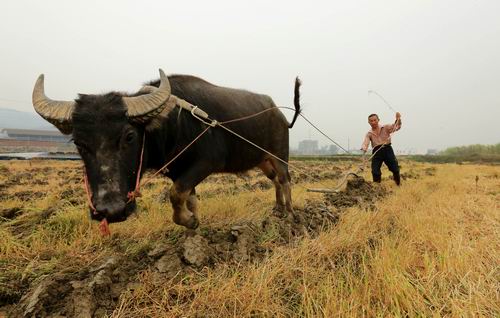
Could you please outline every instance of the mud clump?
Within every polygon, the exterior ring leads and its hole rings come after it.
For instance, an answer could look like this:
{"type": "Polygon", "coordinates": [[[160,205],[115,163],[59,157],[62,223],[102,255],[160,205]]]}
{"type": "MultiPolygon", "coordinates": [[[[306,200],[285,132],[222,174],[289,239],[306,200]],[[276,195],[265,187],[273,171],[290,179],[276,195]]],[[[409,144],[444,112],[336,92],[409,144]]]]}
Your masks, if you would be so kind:
{"type": "Polygon", "coordinates": [[[10,173],[9,169],[6,167],[2,165],[1,167],[0,165],[0,174],[3,175],[9,175],[10,173]]]}
{"type": "Polygon", "coordinates": [[[187,231],[185,239],[182,245],[183,252],[182,253],[182,258],[185,263],[199,268],[209,263],[211,253],[213,254],[207,240],[202,236],[197,234],[193,231],[187,231]]]}
{"type": "Polygon", "coordinates": [[[424,169],[424,173],[428,176],[435,176],[436,174],[437,169],[434,167],[429,167],[424,169]]]}
{"type": "MultiPolygon", "coordinates": [[[[401,172],[401,177],[403,180],[414,179],[419,179],[421,175],[412,170],[410,170],[410,171],[402,173],[401,172]]],[[[429,173],[433,173],[431,170],[429,173]]]]}
{"type": "Polygon", "coordinates": [[[178,273],[182,271],[184,266],[180,258],[173,249],[169,249],[166,253],[162,255],[160,259],[155,263],[154,267],[159,273],[164,274],[168,277],[174,277],[178,273]]]}
{"type": "Polygon", "coordinates": [[[329,194],[331,193],[325,194],[325,202],[339,209],[343,209],[357,205],[363,206],[367,206],[373,209],[375,201],[381,198],[387,194],[387,192],[381,185],[368,183],[362,177],[355,177],[355,178],[348,180],[345,191],[329,194]]]}
{"type": "Polygon", "coordinates": [[[302,212],[306,216],[306,223],[305,225],[309,233],[318,234],[323,230],[328,227],[337,223],[339,219],[340,214],[338,209],[333,209],[324,202],[318,202],[310,201],[306,203],[306,204],[302,212]]]}
{"type": "Polygon", "coordinates": [[[48,277],[38,284],[36,288],[31,292],[22,297],[20,303],[10,315],[17,317],[39,317],[48,316],[47,307],[51,307],[51,302],[59,297],[64,297],[69,292],[71,288],[68,284],[68,279],[63,275],[53,275],[52,277],[48,277]]]}
{"type": "Polygon", "coordinates": [[[45,278],[27,294],[23,296],[18,304],[10,313],[11,317],[100,317],[111,314],[117,303],[121,293],[126,291],[130,278],[129,274],[135,274],[133,268],[128,268],[132,262],[128,262],[118,256],[113,256],[106,259],[101,265],[91,269],[77,273],[60,273],[45,278]]]}
{"type": "Polygon", "coordinates": [[[0,209],[0,221],[1,223],[2,219],[6,219],[10,220],[15,218],[21,214],[22,213],[22,209],[18,207],[16,207],[12,208],[0,209]]]}

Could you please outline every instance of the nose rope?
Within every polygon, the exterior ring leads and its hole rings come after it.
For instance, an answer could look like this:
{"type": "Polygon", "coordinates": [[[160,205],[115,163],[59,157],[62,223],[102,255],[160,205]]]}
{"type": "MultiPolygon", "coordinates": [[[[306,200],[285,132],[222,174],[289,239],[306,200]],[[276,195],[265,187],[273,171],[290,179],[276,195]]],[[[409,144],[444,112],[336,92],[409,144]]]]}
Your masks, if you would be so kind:
{"type": "Polygon", "coordinates": [[[83,167],[84,181],[85,189],[89,205],[92,210],[93,215],[97,215],[97,211],[92,202],[91,191],[89,185],[88,179],[85,167],[84,165],[83,167]]]}
{"type": "Polygon", "coordinates": [[[140,177],[142,168],[143,158],[145,143],[145,131],[143,135],[143,140],[140,158],[139,167],[137,172],[136,179],[135,189],[132,191],[128,192],[127,196],[128,200],[127,203],[129,203],[134,200],[135,200],[136,197],[141,197],[142,195],[140,192],[140,177]]]}

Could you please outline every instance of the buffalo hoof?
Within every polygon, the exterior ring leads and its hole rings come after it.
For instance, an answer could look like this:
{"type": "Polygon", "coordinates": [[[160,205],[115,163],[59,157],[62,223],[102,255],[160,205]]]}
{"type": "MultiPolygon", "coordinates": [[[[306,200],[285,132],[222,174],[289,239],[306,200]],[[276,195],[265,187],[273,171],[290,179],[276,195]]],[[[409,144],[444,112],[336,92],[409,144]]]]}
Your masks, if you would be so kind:
{"type": "Polygon", "coordinates": [[[284,205],[281,205],[277,204],[273,207],[273,211],[272,209],[274,215],[280,218],[286,218],[287,214],[286,210],[284,205]]]}
{"type": "Polygon", "coordinates": [[[292,212],[291,211],[292,218],[293,216],[293,221],[298,224],[305,224],[305,221],[303,217],[300,213],[292,212]]]}
{"type": "Polygon", "coordinates": [[[284,213],[286,210],[285,205],[276,204],[273,209],[274,210],[278,212],[284,213]]]}
{"type": "Polygon", "coordinates": [[[193,230],[197,229],[199,225],[199,221],[197,217],[193,215],[185,224],[182,224],[187,228],[193,230]]]}

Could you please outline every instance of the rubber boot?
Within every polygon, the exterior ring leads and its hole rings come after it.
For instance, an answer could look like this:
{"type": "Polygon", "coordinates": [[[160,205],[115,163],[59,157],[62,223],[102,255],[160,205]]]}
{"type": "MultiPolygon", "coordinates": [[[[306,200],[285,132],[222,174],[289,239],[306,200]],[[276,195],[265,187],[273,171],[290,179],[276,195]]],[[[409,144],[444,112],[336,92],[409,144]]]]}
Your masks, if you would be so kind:
{"type": "Polygon", "coordinates": [[[381,175],[372,175],[373,179],[373,182],[380,183],[381,183],[381,175]]]}

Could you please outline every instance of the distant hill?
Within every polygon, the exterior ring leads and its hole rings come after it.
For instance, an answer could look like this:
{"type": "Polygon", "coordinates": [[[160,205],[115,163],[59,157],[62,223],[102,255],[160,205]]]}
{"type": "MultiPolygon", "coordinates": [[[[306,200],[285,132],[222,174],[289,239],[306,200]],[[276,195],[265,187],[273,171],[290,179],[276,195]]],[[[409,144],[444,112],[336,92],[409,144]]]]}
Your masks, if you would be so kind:
{"type": "Polygon", "coordinates": [[[56,128],[42,118],[37,114],[12,110],[13,109],[0,108],[0,128],[11,128],[26,129],[49,130],[55,130],[56,128]]]}

